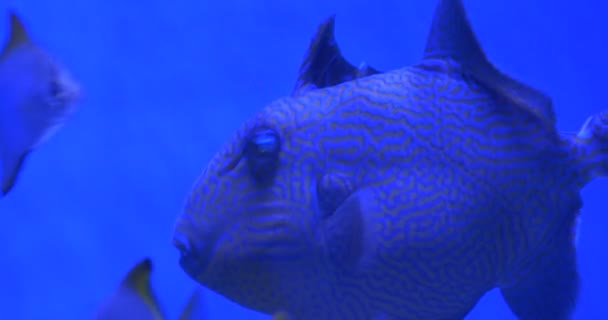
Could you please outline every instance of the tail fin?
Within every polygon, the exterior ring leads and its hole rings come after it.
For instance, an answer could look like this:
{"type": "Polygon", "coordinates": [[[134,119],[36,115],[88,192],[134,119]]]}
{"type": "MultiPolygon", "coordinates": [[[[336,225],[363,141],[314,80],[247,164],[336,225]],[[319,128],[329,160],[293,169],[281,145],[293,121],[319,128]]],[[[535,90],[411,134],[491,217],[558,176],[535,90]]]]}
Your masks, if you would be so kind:
{"type": "Polygon", "coordinates": [[[588,118],[580,129],[577,134],[571,135],[563,134],[562,136],[569,145],[570,151],[576,162],[581,183],[581,188],[596,178],[608,176],[608,109],[588,118]]]}

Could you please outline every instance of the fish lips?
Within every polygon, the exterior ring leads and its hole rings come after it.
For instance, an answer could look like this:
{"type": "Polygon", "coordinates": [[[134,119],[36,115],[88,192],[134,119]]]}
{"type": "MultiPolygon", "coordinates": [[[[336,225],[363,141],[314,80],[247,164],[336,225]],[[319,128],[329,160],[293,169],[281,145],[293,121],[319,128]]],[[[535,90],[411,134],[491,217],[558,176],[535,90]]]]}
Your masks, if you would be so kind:
{"type": "Polygon", "coordinates": [[[211,255],[212,251],[210,247],[206,247],[196,246],[194,241],[184,233],[176,230],[173,237],[173,243],[180,253],[179,264],[186,273],[195,280],[198,280],[204,273],[211,262],[211,255]]]}

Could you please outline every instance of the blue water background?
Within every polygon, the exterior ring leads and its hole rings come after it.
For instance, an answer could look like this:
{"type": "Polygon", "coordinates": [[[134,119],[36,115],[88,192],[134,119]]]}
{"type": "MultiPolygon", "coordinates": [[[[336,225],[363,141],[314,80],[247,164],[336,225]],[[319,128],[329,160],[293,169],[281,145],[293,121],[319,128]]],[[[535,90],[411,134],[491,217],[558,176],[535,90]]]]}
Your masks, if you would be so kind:
{"type": "MultiPolygon", "coordinates": [[[[0,319],[87,319],[118,284],[126,271],[143,256],[152,256],[156,266],[152,280],[170,320],[176,318],[195,285],[177,265],[177,251],[171,246],[171,230],[188,191],[208,160],[240,123],[267,103],[291,92],[302,57],[319,23],[331,13],[337,13],[336,35],[345,56],[356,65],[363,60],[380,70],[390,70],[416,63],[421,55],[436,1],[326,1],[203,1],[34,0],[3,2],[0,9],[16,6],[36,40],[70,68],[83,87],[85,98],[76,117],[31,156],[14,192],[0,203],[0,319]]],[[[489,57],[504,71],[549,93],[554,98],[560,130],[577,130],[588,115],[608,107],[608,19],[608,3],[600,0],[556,1],[540,0],[465,0],[474,27],[489,57]]],[[[599,319],[607,316],[606,302],[608,279],[608,180],[595,181],[583,191],[585,202],[579,247],[583,289],[576,319],[599,319]]],[[[205,291],[210,319],[264,319],[268,317],[245,309],[213,293],[205,291]]],[[[515,319],[495,290],[486,296],[467,319],[515,319]]],[[[7,39],[7,24],[0,22],[0,38],[7,39]]]]}

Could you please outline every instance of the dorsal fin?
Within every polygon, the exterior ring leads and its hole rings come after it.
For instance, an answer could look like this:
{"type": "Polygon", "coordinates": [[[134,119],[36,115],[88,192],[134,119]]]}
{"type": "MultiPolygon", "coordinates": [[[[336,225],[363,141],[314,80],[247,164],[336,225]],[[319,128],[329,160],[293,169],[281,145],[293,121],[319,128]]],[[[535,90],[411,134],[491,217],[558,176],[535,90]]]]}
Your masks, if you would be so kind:
{"type": "Polygon", "coordinates": [[[160,308],[159,302],[150,283],[153,266],[152,262],[150,258],[145,258],[135,265],[128,273],[120,285],[123,287],[132,290],[140,296],[156,317],[158,319],[164,318],[164,313],[160,308]]]}
{"type": "Polygon", "coordinates": [[[469,22],[462,0],[439,0],[424,53],[424,59],[449,58],[462,64],[478,82],[512,105],[530,114],[539,121],[550,131],[556,132],[556,118],[553,106],[552,99],[540,91],[508,76],[499,71],[487,58],[478,41],[469,22]]]}
{"type": "Polygon", "coordinates": [[[299,71],[299,76],[294,90],[293,95],[299,95],[309,90],[319,89],[335,85],[358,78],[378,73],[380,72],[371,67],[364,65],[360,68],[355,67],[344,58],[335,40],[335,15],[332,15],[323,23],[319,27],[310,45],[299,71]]]}
{"type": "Polygon", "coordinates": [[[0,60],[4,60],[8,54],[17,48],[32,41],[21,19],[15,12],[11,10],[8,15],[10,24],[9,27],[9,37],[0,55],[0,60]]]}

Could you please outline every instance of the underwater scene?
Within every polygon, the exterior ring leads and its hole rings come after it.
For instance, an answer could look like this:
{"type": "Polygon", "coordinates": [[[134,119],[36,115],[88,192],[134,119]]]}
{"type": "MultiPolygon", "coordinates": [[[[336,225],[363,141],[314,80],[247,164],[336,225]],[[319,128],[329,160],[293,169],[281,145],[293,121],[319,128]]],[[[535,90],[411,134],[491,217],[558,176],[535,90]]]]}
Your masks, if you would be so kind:
{"type": "Polygon", "coordinates": [[[316,1],[295,2],[267,1],[33,1],[13,0],[0,3],[0,215],[4,223],[0,237],[0,320],[163,320],[596,320],[608,317],[606,305],[608,278],[608,167],[608,103],[603,96],[608,86],[608,3],[597,0],[575,2],[504,0],[316,1]]]}

